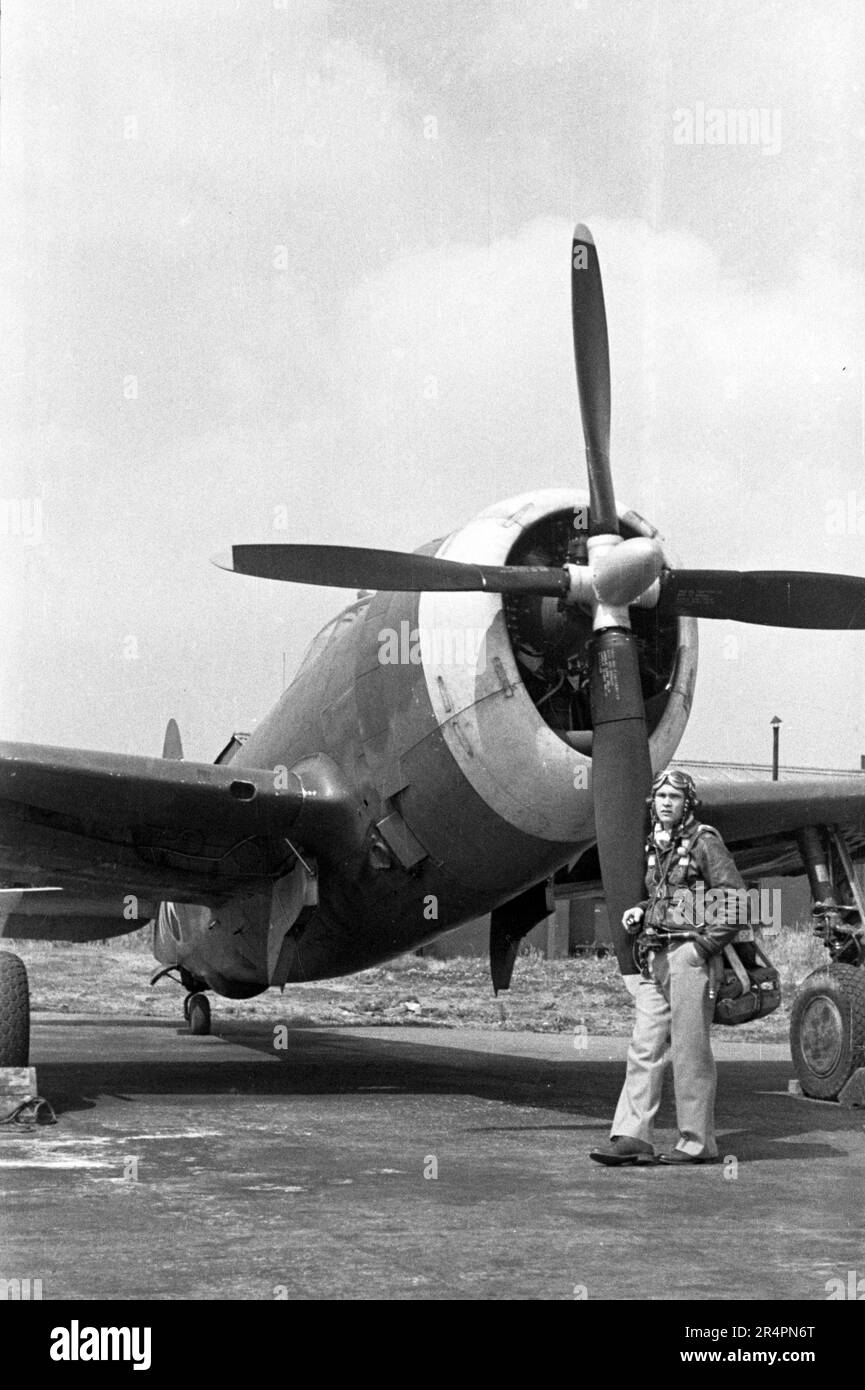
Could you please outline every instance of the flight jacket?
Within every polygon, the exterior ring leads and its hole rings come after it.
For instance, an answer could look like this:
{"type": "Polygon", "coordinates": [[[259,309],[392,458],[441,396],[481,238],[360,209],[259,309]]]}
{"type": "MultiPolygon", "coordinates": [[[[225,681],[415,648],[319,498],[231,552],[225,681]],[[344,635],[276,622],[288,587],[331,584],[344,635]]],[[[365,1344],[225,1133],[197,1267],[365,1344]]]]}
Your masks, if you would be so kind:
{"type": "Polygon", "coordinates": [[[698,933],[693,945],[706,959],[719,954],[748,925],[746,885],[717,829],[691,818],[674,833],[668,849],[661,848],[652,836],[648,839],[645,884],[649,896],[640,906],[644,908],[643,929],[651,927],[660,934],[693,930],[698,933]]]}

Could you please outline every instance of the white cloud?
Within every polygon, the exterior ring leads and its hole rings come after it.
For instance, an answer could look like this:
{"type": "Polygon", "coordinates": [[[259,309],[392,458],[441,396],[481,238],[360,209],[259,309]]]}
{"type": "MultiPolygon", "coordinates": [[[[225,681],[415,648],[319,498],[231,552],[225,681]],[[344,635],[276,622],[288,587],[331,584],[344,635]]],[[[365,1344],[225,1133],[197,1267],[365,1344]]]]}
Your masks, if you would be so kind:
{"type": "MultiPolygon", "coordinates": [[[[285,646],[291,664],[336,600],[329,593],[233,580],[208,569],[207,556],[235,540],[272,539],[273,507],[288,507],[292,538],[411,547],[446,531],[499,495],[582,477],[582,447],[571,349],[568,269],[572,211],[592,222],[604,269],[613,359],[614,463],[618,495],[658,522],[686,562],[861,570],[861,536],[826,534],[823,501],[860,487],[862,423],[861,197],[849,151],[861,152],[860,23],[850,8],[712,7],[709,18],[662,6],[667,28],[646,44],[654,4],[640,9],[539,3],[531,20],[521,4],[400,11],[345,5],[118,4],[53,5],[4,16],[4,152],[13,218],[3,380],[7,493],[45,496],[47,545],[5,559],[20,613],[7,646],[21,673],[7,701],[9,733],[130,748],[155,746],[175,689],[199,724],[202,755],[227,726],[271,703],[285,646]],[[783,107],[784,146],[778,159],[657,144],[665,113],[694,99],[783,107]],[[133,624],[147,636],[137,678],[115,666],[115,637],[133,624]],[[57,698],[80,684],[100,690],[101,702],[57,698]],[[424,140],[423,118],[433,112],[438,139],[424,140]],[[136,402],[122,394],[127,375],[139,378],[136,402]]],[[[721,667],[739,701],[761,698],[775,676],[822,708],[824,692],[808,666],[816,640],[765,636],[744,668],[721,667]]],[[[842,727],[861,730],[861,695],[846,678],[832,694],[842,727]]]]}
{"type": "MultiPolygon", "coordinates": [[[[619,490],[647,510],[647,477],[663,502],[682,495],[698,526],[730,503],[730,478],[742,474],[752,489],[782,511],[802,505],[795,488],[848,460],[851,475],[858,462],[851,454],[860,424],[862,289],[821,255],[804,254],[793,282],[758,294],[723,273],[713,249],[690,234],[651,231],[645,224],[592,220],[604,273],[612,357],[614,454],[619,490]],[[696,458],[701,462],[701,488],[688,488],[696,458]]],[[[472,493],[522,486],[532,471],[544,483],[582,474],[570,327],[569,276],[570,223],[543,218],[488,246],[457,245],[402,258],[360,286],[349,301],[342,349],[352,404],[369,455],[384,450],[414,461],[420,473],[471,464],[465,484],[472,493]]]]}

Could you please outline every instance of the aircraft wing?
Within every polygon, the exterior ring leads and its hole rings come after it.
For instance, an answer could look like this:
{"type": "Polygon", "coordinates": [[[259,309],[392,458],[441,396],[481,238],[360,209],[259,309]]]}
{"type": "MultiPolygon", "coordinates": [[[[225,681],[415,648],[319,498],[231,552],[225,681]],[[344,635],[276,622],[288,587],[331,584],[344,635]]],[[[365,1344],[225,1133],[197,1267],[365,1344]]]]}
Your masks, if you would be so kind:
{"type": "Polygon", "coordinates": [[[799,776],[777,781],[742,779],[735,770],[701,769],[681,763],[694,775],[702,803],[699,818],[717,827],[731,850],[741,872],[755,876],[798,874],[804,872],[796,840],[796,832],[808,826],[833,825],[844,831],[852,858],[865,858],[865,773],[841,773],[816,777],[799,776]]]}
{"type": "Polygon", "coordinates": [[[215,904],[228,894],[285,871],[293,860],[294,848],[326,858],[350,844],[357,813],[337,767],[324,754],[305,759],[290,769],[256,769],[24,744],[0,743],[0,877],[7,888],[0,895],[0,935],[38,934],[4,927],[4,922],[35,915],[44,919],[40,936],[66,936],[59,923],[64,916],[93,922],[76,933],[76,939],[96,939],[136,928],[158,899],[215,904]]]}
{"type": "MultiPolygon", "coordinates": [[[[760,776],[757,769],[731,765],[675,762],[675,766],[693,774],[701,800],[699,818],[719,829],[741,873],[750,878],[799,875],[805,872],[795,834],[806,826],[834,825],[843,831],[853,860],[865,860],[865,772],[841,772],[817,775],[783,773],[783,780],[771,782],[767,772],[760,776]]],[[[556,896],[596,896],[603,891],[596,850],[592,848],[569,870],[555,875],[556,896]]]]}

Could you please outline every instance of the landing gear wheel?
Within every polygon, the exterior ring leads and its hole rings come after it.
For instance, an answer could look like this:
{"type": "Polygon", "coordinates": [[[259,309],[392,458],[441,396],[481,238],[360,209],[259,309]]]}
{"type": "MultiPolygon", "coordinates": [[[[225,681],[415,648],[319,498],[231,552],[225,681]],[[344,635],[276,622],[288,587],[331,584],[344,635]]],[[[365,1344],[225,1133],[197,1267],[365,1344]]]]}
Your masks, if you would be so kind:
{"type": "Polygon", "coordinates": [[[189,1023],[190,1033],[197,1036],[209,1035],[211,1030],[211,1011],[209,1001],[205,994],[197,993],[187,997],[184,1004],[184,1012],[189,1023]]]}
{"type": "Polygon", "coordinates": [[[29,1060],[29,991],[26,967],[21,959],[11,952],[0,951],[0,1067],[27,1067],[29,1060]]]}
{"type": "Polygon", "coordinates": [[[791,1015],[790,1036],[793,1064],[804,1093],[813,1098],[835,1099],[854,1071],[865,1064],[865,968],[834,962],[828,966],[820,968],[805,979],[795,999],[791,1015]]]}

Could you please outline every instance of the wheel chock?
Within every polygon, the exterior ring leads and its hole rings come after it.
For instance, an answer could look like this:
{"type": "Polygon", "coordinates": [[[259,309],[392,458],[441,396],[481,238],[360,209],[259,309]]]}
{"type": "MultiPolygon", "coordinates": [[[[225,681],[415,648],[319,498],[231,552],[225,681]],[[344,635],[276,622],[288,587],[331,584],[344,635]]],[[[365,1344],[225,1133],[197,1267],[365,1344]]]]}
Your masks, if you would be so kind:
{"type": "Polygon", "coordinates": [[[36,1125],[57,1123],[51,1105],[38,1095],[36,1067],[24,1066],[20,1067],[0,1067],[0,1126],[21,1125],[31,1127],[36,1125]]]}
{"type": "Polygon", "coordinates": [[[849,1078],[842,1088],[838,1095],[838,1104],[848,1108],[865,1107],[865,1067],[859,1067],[849,1078]]]}
{"type": "Polygon", "coordinates": [[[26,1097],[37,1094],[36,1068],[32,1066],[22,1066],[20,1067],[0,1067],[0,1116],[26,1097]]]}

